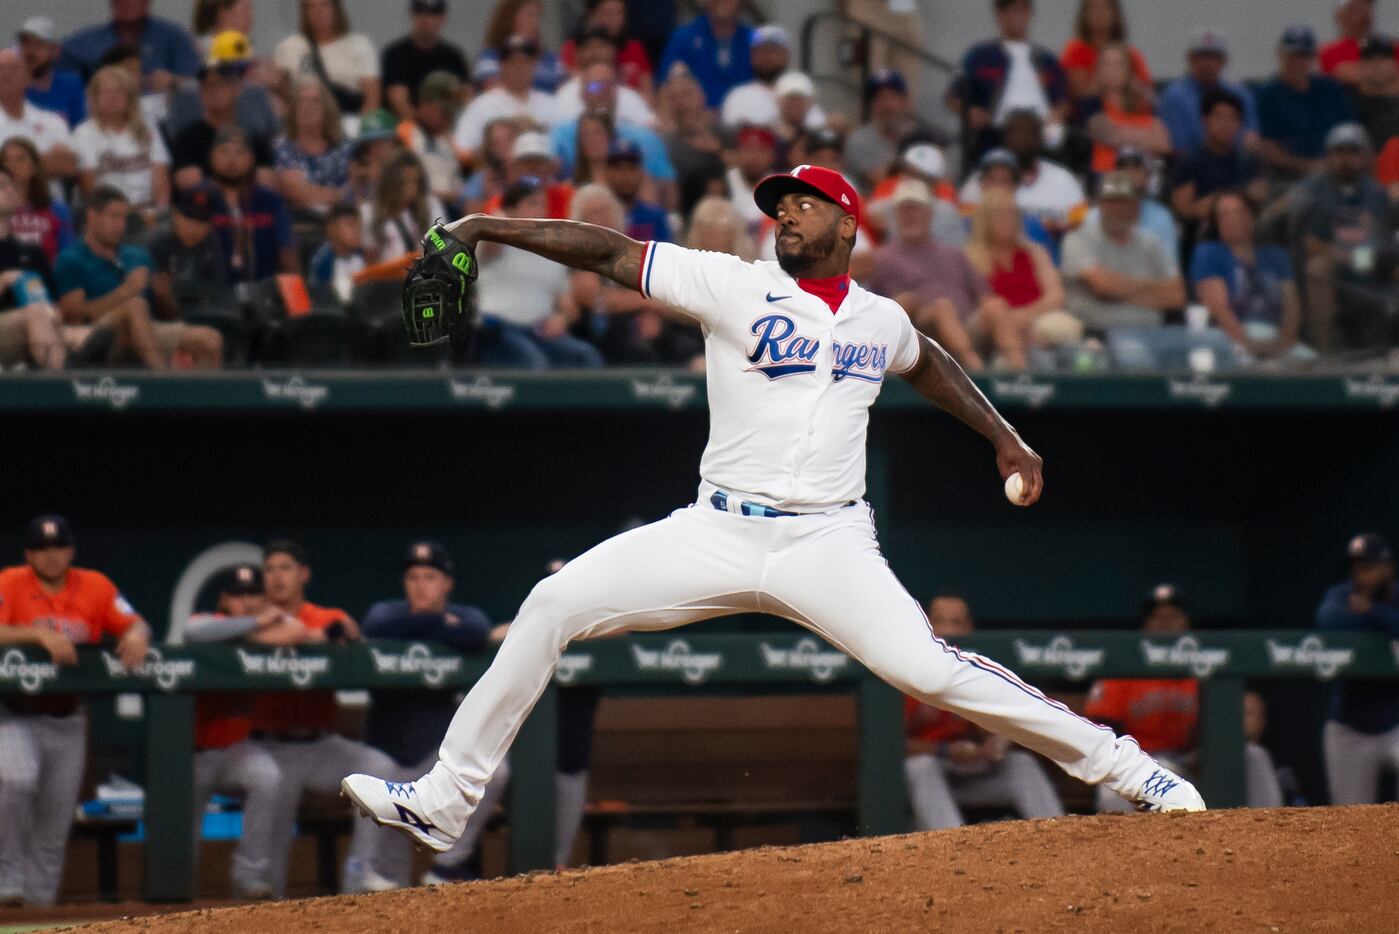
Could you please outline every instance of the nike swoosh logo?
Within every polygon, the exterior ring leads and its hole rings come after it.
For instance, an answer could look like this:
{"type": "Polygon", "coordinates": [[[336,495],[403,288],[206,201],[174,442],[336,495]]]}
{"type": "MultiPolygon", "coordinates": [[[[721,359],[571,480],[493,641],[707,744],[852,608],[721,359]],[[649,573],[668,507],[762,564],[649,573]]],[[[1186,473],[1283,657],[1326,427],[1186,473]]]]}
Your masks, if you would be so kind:
{"type": "Polygon", "coordinates": [[[766,296],[766,302],[771,303],[792,297],[791,295],[774,296],[771,292],[768,292],[766,296]]]}

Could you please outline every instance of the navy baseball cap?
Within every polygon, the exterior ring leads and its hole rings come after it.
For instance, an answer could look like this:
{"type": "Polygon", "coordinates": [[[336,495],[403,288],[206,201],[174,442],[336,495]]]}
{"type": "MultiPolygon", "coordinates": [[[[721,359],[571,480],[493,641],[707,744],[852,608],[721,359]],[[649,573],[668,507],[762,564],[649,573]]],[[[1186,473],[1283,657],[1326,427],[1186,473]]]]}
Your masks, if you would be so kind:
{"type": "Polygon", "coordinates": [[[865,94],[867,100],[873,98],[880,90],[891,89],[905,95],[909,92],[905,78],[898,70],[884,69],[872,73],[866,81],[865,94]]]}
{"type": "Polygon", "coordinates": [[[1163,583],[1155,586],[1142,603],[1142,612],[1144,616],[1163,606],[1171,606],[1184,611],[1186,607],[1186,603],[1180,591],[1175,585],[1168,583],[1163,583]]]}
{"type": "Polygon", "coordinates": [[[1347,557],[1350,562],[1363,561],[1393,561],[1393,554],[1390,546],[1386,539],[1376,533],[1362,533],[1352,537],[1347,546],[1347,557]]]}
{"type": "Polygon", "coordinates": [[[1294,25],[1287,28],[1282,35],[1279,44],[1280,49],[1289,53],[1298,53],[1310,55],[1316,53],[1316,42],[1314,33],[1310,27],[1303,25],[1294,25]]]}
{"type": "Polygon", "coordinates": [[[263,593],[263,578],[261,570],[258,566],[251,564],[243,564],[235,567],[228,572],[220,587],[220,593],[232,596],[254,595],[263,593]]]}
{"type": "Polygon", "coordinates": [[[454,565],[444,546],[439,543],[431,541],[423,541],[408,545],[400,565],[404,571],[421,566],[433,568],[448,576],[454,576],[454,565]]]}
{"type": "Polygon", "coordinates": [[[174,211],[190,220],[207,223],[213,219],[216,190],[208,183],[201,183],[196,185],[178,190],[173,205],[174,211]]]}
{"type": "Polygon", "coordinates": [[[606,160],[608,164],[627,162],[625,163],[641,164],[643,160],[642,152],[639,146],[630,140],[615,139],[610,146],[606,160]]]}
{"type": "Polygon", "coordinates": [[[24,539],[24,548],[32,550],[61,547],[71,547],[75,545],[75,539],[67,520],[61,516],[49,514],[36,517],[29,524],[24,539]]]}

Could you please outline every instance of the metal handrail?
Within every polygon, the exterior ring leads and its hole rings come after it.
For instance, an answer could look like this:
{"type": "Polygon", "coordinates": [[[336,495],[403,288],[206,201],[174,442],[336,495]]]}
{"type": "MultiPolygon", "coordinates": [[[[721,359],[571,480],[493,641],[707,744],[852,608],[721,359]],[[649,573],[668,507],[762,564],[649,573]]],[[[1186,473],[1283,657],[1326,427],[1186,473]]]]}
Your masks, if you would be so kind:
{"type": "Polygon", "coordinates": [[[926,66],[944,74],[947,78],[955,78],[960,69],[954,64],[909,41],[905,37],[862,23],[839,11],[823,11],[808,16],[801,26],[801,68],[815,80],[833,81],[859,96],[871,72],[868,54],[842,64],[859,66],[859,81],[854,83],[839,74],[816,75],[812,71],[814,36],[816,29],[827,21],[835,21],[841,26],[856,29],[858,45],[867,49],[871,39],[880,39],[895,49],[917,58],[926,66]]]}

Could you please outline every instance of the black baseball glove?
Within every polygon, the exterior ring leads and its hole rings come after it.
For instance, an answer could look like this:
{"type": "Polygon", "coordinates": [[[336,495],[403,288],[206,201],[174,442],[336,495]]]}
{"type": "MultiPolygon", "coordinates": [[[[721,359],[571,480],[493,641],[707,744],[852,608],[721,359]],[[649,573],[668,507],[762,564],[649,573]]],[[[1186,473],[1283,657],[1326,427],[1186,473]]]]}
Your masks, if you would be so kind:
{"type": "Polygon", "coordinates": [[[404,323],[412,346],[422,347],[435,345],[449,340],[455,345],[461,345],[474,328],[476,318],[472,286],[478,275],[478,265],[472,248],[449,233],[443,225],[435,224],[422,240],[423,255],[410,268],[402,290],[404,323]]]}

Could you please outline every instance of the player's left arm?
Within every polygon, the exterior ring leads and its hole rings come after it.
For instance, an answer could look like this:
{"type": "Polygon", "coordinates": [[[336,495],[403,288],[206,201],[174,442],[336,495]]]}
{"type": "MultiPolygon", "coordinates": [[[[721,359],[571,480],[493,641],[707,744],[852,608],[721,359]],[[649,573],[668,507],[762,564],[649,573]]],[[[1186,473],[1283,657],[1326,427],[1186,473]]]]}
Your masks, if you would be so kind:
{"type": "Polygon", "coordinates": [[[1020,437],[950,355],[934,341],[918,334],[919,356],[913,366],[899,374],[922,395],[985,437],[995,448],[998,467],[1003,479],[1018,471],[1024,484],[1023,505],[1031,505],[1040,497],[1043,487],[1042,460],[1020,437]]]}

